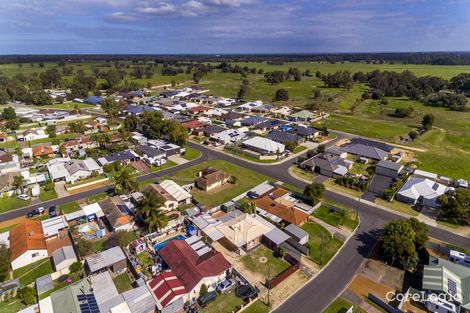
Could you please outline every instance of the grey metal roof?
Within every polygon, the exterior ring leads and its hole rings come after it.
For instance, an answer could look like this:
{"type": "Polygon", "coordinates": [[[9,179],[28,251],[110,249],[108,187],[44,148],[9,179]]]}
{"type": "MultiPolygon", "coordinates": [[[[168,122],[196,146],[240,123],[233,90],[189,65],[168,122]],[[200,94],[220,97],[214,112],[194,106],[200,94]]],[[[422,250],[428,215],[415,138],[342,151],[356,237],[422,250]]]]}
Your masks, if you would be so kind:
{"type": "Polygon", "coordinates": [[[147,155],[149,157],[164,156],[165,154],[165,153],[156,148],[145,145],[138,145],[136,149],[139,153],[147,155]]]}
{"type": "Polygon", "coordinates": [[[292,142],[298,142],[301,138],[301,137],[295,134],[287,132],[281,131],[271,131],[266,137],[274,141],[285,144],[285,143],[292,142]]]}
{"type": "Polygon", "coordinates": [[[345,152],[350,153],[355,155],[372,159],[377,160],[382,160],[388,157],[388,152],[377,147],[363,144],[364,143],[356,143],[352,142],[348,144],[341,147],[340,149],[345,152]]]}
{"type": "Polygon", "coordinates": [[[124,301],[123,297],[119,294],[117,289],[113,281],[109,272],[107,271],[96,275],[90,276],[91,283],[94,291],[95,298],[101,312],[109,312],[110,309],[124,301]]]}
{"type": "Polygon", "coordinates": [[[156,306],[156,302],[146,286],[145,285],[140,287],[132,289],[121,294],[127,303],[132,313],[142,313],[153,312],[156,306]]]}
{"type": "Polygon", "coordinates": [[[299,227],[293,224],[290,224],[284,228],[285,229],[283,230],[299,239],[301,239],[309,235],[308,234],[306,231],[299,227]]]}
{"type": "Polygon", "coordinates": [[[277,245],[279,245],[284,242],[288,240],[291,237],[285,233],[281,230],[276,227],[264,235],[265,236],[270,240],[277,245]]]}
{"type": "Polygon", "coordinates": [[[38,295],[40,295],[54,288],[52,277],[50,274],[46,274],[48,275],[45,275],[36,279],[36,288],[38,295]]]}
{"type": "Polygon", "coordinates": [[[56,250],[52,255],[53,263],[57,269],[58,265],[67,260],[77,260],[74,250],[72,246],[65,246],[56,250]]]}
{"type": "Polygon", "coordinates": [[[403,165],[398,163],[382,160],[380,160],[376,165],[376,167],[381,167],[392,170],[397,171],[399,171],[403,166],[403,165]]]}
{"type": "Polygon", "coordinates": [[[118,262],[127,259],[124,253],[120,247],[117,246],[101,252],[90,256],[85,259],[91,271],[95,272],[108,267],[118,262]]]}
{"type": "Polygon", "coordinates": [[[238,210],[234,210],[226,214],[219,218],[220,221],[224,223],[236,217],[244,214],[243,212],[237,209],[238,210]]]}

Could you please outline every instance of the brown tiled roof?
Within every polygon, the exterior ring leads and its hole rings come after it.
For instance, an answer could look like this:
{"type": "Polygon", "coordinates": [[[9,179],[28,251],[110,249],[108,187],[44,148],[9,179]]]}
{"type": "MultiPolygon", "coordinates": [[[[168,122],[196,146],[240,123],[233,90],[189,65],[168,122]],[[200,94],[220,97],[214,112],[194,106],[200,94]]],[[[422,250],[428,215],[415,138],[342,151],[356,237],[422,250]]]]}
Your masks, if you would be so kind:
{"type": "Polygon", "coordinates": [[[115,197],[108,198],[99,202],[101,208],[107,219],[113,228],[116,228],[120,226],[128,224],[131,220],[131,218],[127,212],[126,205],[123,201],[119,196],[113,196],[115,197]]]}
{"type": "Polygon", "coordinates": [[[177,201],[174,197],[164,190],[160,185],[156,184],[149,184],[144,190],[144,192],[152,192],[156,194],[158,196],[156,197],[160,197],[164,198],[165,201],[177,201]]]}
{"type": "Polygon", "coordinates": [[[13,160],[13,156],[9,153],[1,153],[0,156],[0,163],[12,162],[11,161],[13,160]]]}
{"type": "Polygon", "coordinates": [[[63,247],[68,246],[72,246],[72,243],[68,233],[68,229],[60,229],[57,236],[50,239],[46,240],[46,244],[49,256],[50,255],[51,255],[57,250],[63,247]]]}
{"type": "Polygon", "coordinates": [[[219,181],[223,181],[227,179],[230,176],[223,171],[217,169],[211,168],[207,168],[202,171],[202,176],[200,177],[196,180],[196,184],[200,186],[206,186],[211,185],[219,181]]]}
{"type": "Polygon", "coordinates": [[[305,222],[309,218],[309,214],[295,208],[293,203],[281,197],[289,193],[288,191],[280,187],[275,187],[274,189],[266,193],[255,200],[256,206],[276,216],[289,223],[299,226],[305,222]]]}
{"type": "Polygon", "coordinates": [[[43,250],[47,249],[47,248],[42,228],[42,225],[40,221],[31,220],[27,220],[14,227],[10,232],[10,260],[13,261],[24,253],[29,250],[43,250]]]}

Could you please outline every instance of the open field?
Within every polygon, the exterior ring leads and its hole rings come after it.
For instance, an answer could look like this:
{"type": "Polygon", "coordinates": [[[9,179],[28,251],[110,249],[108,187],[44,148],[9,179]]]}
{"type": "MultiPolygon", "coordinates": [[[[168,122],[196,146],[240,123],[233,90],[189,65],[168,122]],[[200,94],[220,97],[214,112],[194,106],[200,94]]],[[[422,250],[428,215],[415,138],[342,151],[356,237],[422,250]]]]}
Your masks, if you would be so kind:
{"type": "Polygon", "coordinates": [[[333,257],[341,246],[342,242],[335,238],[330,236],[329,232],[320,225],[316,223],[310,222],[306,222],[302,227],[302,229],[309,233],[308,247],[310,251],[309,254],[310,259],[323,266],[333,257]]]}
{"type": "Polygon", "coordinates": [[[268,179],[268,177],[238,166],[228,162],[217,160],[207,161],[202,163],[174,173],[170,178],[174,180],[181,185],[193,183],[196,178],[199,171],[207,167],[211,167],[222,170],[231,175],[237,177],[237,182],[234,184],[227,183],[224,185],[208,192],[194,188],[192,192],[194,199],[195,199],[202,204],[209,206],[214,206],[226,202],[268,179]]]}

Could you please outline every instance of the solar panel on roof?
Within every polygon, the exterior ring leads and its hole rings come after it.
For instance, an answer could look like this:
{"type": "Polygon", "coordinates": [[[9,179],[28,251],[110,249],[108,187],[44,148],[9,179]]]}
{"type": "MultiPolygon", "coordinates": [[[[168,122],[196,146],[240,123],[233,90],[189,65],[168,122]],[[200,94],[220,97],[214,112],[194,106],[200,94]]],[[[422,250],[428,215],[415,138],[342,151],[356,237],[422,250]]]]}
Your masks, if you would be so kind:
{"type": "Polygon", "coordinates": [[[85,301],[86,299],[85,295],[77,295],[78,302],[79,301],[85,301]]]}

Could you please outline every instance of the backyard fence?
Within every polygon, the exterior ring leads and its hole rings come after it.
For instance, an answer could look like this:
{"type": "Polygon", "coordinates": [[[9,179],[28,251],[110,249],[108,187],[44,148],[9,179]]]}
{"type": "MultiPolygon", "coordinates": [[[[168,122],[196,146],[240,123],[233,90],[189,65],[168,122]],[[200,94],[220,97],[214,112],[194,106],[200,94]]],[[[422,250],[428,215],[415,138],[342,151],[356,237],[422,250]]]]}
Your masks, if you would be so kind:
{"type": "MultiPolygon", "coordinates": [[[[277,286],[293,274],[300,269],[300,264],[301,263],[296,260],[295,259],[295,263],[291,266],[280,273],[275,277],[269,281],[268,282],[268,288],[271,289],[275,288],[277,286]]],[[[291,261],[294,260],[293,257],[291,261]]]]}

